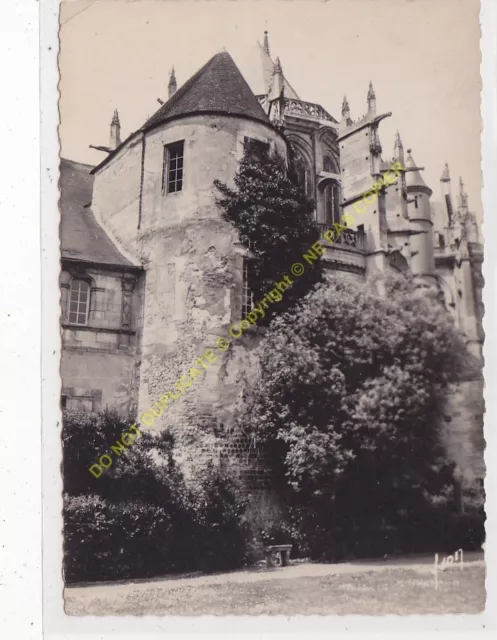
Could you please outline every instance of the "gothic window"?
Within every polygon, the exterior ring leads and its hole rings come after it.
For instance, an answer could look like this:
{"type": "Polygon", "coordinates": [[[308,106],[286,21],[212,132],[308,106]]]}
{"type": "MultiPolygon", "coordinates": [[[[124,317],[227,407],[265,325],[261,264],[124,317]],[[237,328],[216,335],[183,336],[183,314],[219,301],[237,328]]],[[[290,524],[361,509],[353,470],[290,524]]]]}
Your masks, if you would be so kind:
{"type": "Polygon", "coordinates": [[[243,267],[242,295],[242,318],[245,318],[252,309],[254,304],[254,297],[251,285],[252,275],[252,268],[251,264],[248,260],[244,260],[243,267]]]}
{"type": "Polygon", "coordinates": [[[337,173],[335,165],[330,155],[324,155],[323,158],[323,170],[326,172],[333,173],[337,173]]]}
{"type": "Polygon", "coordinates": [[[182,190],[184,171],[184,141],[182,141],[164,146],[163,190],[167,193],[174,193],[182,190]]]}
{"type": "Polygon", "coordinates": [[[88,315],[90,303],[90,285],[84,280],[73,279],[71,282],[69,300],[68,321],[72,324],[86,325],[88,321],[88,315]]]}
{"type": "Polygon", "coordinates": [[[324,201],[325,221],[326,224],[331,226],[340,222],[341,214],[339,202],[340,200],[340,189],[338,184],[334,182],[328,182],[325,186],[323,192],[324,201]]]}
{"type": "Polygon", "coordinates": [[[307,197],[312,197],[312,187],[308,165],[301,153],[297,150],[293,148],[293,162],[295,173],[297,178],[297,182],[304,191],[307,197]]]}

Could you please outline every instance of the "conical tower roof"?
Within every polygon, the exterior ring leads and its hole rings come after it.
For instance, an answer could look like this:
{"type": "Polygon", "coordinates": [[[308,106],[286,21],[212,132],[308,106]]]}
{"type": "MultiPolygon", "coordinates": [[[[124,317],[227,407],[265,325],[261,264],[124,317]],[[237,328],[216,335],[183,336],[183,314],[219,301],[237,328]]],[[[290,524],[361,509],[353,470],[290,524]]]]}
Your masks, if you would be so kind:
{"type": "Polygon", "coordinates": [[[422,167],[419,167],[414,160],[411,153],[411,149],[407,149],[407,157],[405,161],[405,166],[408,170],[405,174],[406,182],[406,186],[412,188],[418,188],[431,191],[431,190],[426,184],[421,174],[422,167]]]}
{"type": "Polygon", "coordinates": [[[269,124],[269,119],[236,65],[230,55],[226,51],[215,55],[183,85],[174,93],[171,97],[145,124],[141,129],[147,129],[167,121],[188,115],[199,113],[219,113],[245,117],[269,124]]]}

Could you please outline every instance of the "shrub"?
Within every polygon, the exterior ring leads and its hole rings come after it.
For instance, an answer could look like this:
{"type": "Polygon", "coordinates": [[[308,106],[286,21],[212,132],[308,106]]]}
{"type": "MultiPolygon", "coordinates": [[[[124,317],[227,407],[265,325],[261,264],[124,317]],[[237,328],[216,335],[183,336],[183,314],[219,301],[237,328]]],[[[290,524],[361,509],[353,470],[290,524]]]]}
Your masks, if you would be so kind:
{"type": "Polygon", "coordinates": [[[97,480],[87,470],[95,458],[95,448],[108,449],[109,441],[114,442],[130,423],[113,413],[89,414],[68,411],[65,415],[63,435],[64,449],[64,483],[66,494],[64,507],[65,535],[65,575],[68,582],[150,577],[169,573],[195,570],[212,571],[241,567],[248,559],[248,525],[246,519],[246,503],[241,496],[239,487],[231,480],[212,468],[200,473],[195,485],[189,486],[174,461],[174,438],[167,432],[157,435],[145,433],[97,480]]]}
{"type": "Polygon", "coordinates": [[[211,467],[206,470],[197,487],[194,498],[195,511],[197,515],[197,521],[202,529],[202,535],[195,541],[196,545],[195,549],[199,568],[206,571],[225,570],[242,566],[252,560],[250,549],[251,532],[247,516],[248,501],[242,493],[241,487],[231,478],[223,474],[218,470],[211,467]]]}
{"type": "Polygon", "coordinates": [[[65,576],[66,582],[94,581],[129,578],[145,578],[164,573],[189,570],[195,565],[188,549],[188,536],[195,528],[195,522],[185,512],[182,519],[172,517],[167,508],[138,501],[129,501],[114,503],[94,495],[88,496],[66,497],[64,506],[65,526],[65,543],[64,556],[65,576]]]}

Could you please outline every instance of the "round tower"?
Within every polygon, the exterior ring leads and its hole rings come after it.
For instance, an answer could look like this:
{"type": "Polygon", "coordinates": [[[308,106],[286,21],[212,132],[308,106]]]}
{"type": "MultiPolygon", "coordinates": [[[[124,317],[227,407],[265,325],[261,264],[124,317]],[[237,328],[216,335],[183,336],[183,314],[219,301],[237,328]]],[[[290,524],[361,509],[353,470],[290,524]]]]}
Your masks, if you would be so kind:
{"type": "Polygon", "coordinates": [[[231,340],[229,327],[244,318],[243,307],[250,303],[248,292],[246,250],[240,243],[235,228],[224,219],[217,200],[222,196],[214,184],[215,179],[234,187],[234,178],[246,148],[258,153],[263,149],[283,157],[287,155],[286,141],[272,124],[228,53],[224,52],[216,55],[173,94],[125,145],[96,168],[93,206],[115,235],[143,264],[146,274],[143,292],[140,377],[138,400],[140,424],[157,431],[170,427],[181,441],[188,464],[200,463],[201,452],[210,459],[217,435],[221,437],[221,426],[229,425],[230,412],[246,377],[253,369],[249,364],[251,345],[257,337],[252,330],[241,340],[231,340]],[[216,347],[218,338],[228,338],[232,343],[228,352],[222,353],[216,347]],[[162,397],[166,408],[157,403],[162,397]]]}
{"type": "Polygon", "coordinates": [[[421,175],[422,167],[417,166],[411,154],[412,150],[408,149],[405,163],[406,171],[406,183],[410,237],[411,267],[413,274],[427,280],[431,284],[436,284],[433,238],[433,226],[430,201],[432,191],[425,183],[421,175]]]}

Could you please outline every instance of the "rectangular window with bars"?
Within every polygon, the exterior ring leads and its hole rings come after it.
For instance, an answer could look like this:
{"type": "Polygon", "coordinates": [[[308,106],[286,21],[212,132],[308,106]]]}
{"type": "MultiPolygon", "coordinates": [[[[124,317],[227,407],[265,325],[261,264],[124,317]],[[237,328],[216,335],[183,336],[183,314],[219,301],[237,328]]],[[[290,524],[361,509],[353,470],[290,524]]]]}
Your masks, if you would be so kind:
{"type": "Polygon", "coordinates": [[[86,325],[88,321],[88,315],[90,303],[90,286],[85,280],[72,280],[70,289],[68,321],[73,324],[86,325]]]}
{"type": "Polygon", "coordinates": [[[180,141],[164,147],[163,191],[166,193],[174,193],[182,190],[184,174],[184,141],[180,141]]]}
{"type": "Polygon", "coordinates": [[[253,292],[251,287],[252,273],[252,267],[249,261],[244,260],[243,267],[242,299],[242,318],[245,318],[252,309],[254,305],[254,297],[253,292]]]}

